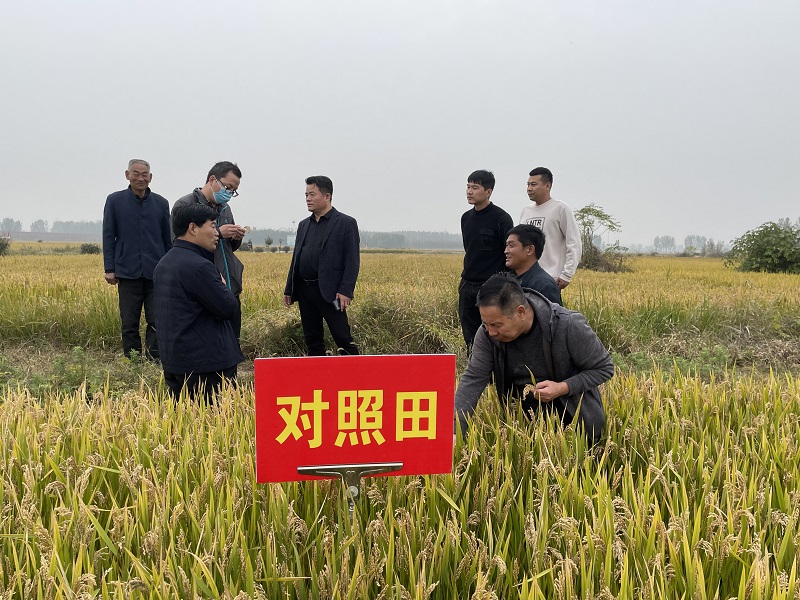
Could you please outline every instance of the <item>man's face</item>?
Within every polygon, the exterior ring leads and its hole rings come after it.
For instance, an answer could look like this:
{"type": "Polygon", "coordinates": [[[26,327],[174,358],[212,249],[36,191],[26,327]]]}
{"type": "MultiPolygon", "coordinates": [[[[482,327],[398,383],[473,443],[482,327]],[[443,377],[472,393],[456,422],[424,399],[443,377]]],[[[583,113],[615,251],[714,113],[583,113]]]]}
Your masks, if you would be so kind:
{"type": "Polygon", "coordinates": [[[194,234],[192,241],[198,245],[211,252],[213,252],[217,249],[219,235],[214,220],[209,220],[199,227],[194,224],[190,224],[190,228],[193,228],[194,234]]]}
{"type": "Polygon", "coordinates": [[[501,342],[509,342],[514,340],[524,333],[527,327],[525,317],[525,307],[519,306],[511,316],[506,315],[498,306],[480,306],[479,310],[481,317],[483,323],[489,336],[501,342]]]}
{"type": "Polygon", "coordinates": [[[305,197],[308,211],[317,214],[325,211],[330,205],[331,198],[330,194],[322,194],[317,185],[315,184],[308,184],[306,188],[305,197]]]}
{"type": "Polygon", "coordinates": [[[505,247],[505,256],[506,260],[505,265],[519,274],[527,270],[530,264],[531,258],[534,254],[534,249],[533,245],[525,246],[522,244],[516,234],[510,234],[507,239],[505,247]]]}
{"type": "Polygon", "coordinates": [[[223,186],[233,193],[237,191],[240,184],[240,178],[230,171],[223,176],[215,181],[212,181],[212,192],[219,192],[223,186]]]}
{"type": "Polygon", "coordinates": [[[530,200],[539,204],[546,202],[549,198],[549,192],[551,187],[551,183],[543,183],[541,174],[529,177],[527,185],[527,192],[530,200]]]}
{"type": "Polygon", "coordinates": [[[143,196],[152,179],[152,175],[146,165],[141,163],[134,163],[129,169],[125,171],[125,176],[128,181],[133,192],[138,196],[143,196]]]}
{"type": "Polygon", "coordinates": [[[487,190],[480,184],[473,182],[468,182],[466,192],[467,201],[471,205],[475,206],[479,210],[488,205],[492,191],[491,189],[487,190]]]}

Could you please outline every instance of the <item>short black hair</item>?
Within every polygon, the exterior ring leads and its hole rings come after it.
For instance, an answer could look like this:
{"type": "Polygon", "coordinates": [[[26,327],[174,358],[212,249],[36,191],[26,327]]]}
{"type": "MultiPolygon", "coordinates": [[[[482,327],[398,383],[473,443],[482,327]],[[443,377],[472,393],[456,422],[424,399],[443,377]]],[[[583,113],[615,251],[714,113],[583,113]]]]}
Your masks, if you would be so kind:
{"type": "Polygon", "coordinates": [[[482,286],[477,295],[476,306],[481,307],[497,306],[506,316],[512,317],[518,306],[525,305],[527,301],[522,288],[515,275],[511,273],[499,273],[490,277],[482,286]]]}
{"type": "Polygon", "coordinates": [[[524,246],[532,245],[534,247],[536,259],[540,260],[545,244],[545,235],[540,228],[529,224],[521,224],[514,227],[508,231],[507,236],[516,235],[520,243],[524,246]]]}
{"type": "Polygon", "coordinates": [[[316,185],[322,194],[329,194],[333,197],[333,187],[332,180],[326,176],[318,175],[316,176],[311,176],[305,179],[306,185],[316,185]]]}
{"type": "Polygon", "coordinates": [[[544,167],[537,167],[530,171],[529,176],[541,176],[542,183],[550,183],[552,187],[553,177],[552,173],[548,168],[544,167]]]}
{"type": "Polygon", "coordinates": [[[231,172],[236,176],[241,179],[242,175],[241,171],[235,163],[228,161],[222,161],[215,164],[208,173],[206,183],[209,181],[212,176],[218,181],[227,174],[231,172]]]}
{"type": "Polygon", "coordinates": [[[193,203],[188,205],[174,207],[171,216],[171,224],[173,233],[176,238],[185,235],[191,223],[201,227],[210,220],[215,221],[218,215],[214,209],[207,205],[198,203],[193,203]]]}
{"type": "Polygon", "coordinates": [[[493,172],[486,170],[477,170],[468,175],[468,183],[474,183],[480,185],[487,190],[493,190],[495,186],[495,178],[493,172]]]}

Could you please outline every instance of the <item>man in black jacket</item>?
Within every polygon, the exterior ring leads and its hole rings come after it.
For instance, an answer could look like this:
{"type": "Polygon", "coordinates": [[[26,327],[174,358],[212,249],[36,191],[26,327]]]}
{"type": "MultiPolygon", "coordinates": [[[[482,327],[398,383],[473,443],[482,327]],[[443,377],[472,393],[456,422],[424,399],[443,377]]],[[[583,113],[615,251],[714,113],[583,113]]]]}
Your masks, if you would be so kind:
{"type": "Polygon", "coordinates": [[[284,294],[284,303],[288,308],[293,302],[298,301],[308,356],[325,356],[323,319],[327,324],[341,354],[358,355],[359,351],[353,340],[346,312],[347,307],[351,304],[360,265],[360,239],[356,220],[332,207],[333,183],[327,176],[314,176],[306,179],[306,205],[312,215],[301,221],[298,227],[293,254],[284,294]]]}
{"type": "Polygon", "coordinates": [[[509,230],[505,248],[506,266],[516,273],[522,287],[535,290],[539,292],[552,302],[563,305],[561,293],[554,279],[538,264],[538,260],[541,256],[545,245],[545,236],[541,229],[532,225],[523,224],[516,226],[509,230]]]}
{"type": "Polygon", "coordinates": [[[226,284],[214,264],[214,252],[218,244],[219,234],[216,225],[217,213],[211,207],[201,204],[190,204],[173,210],[172,228],[177,237],[172,248],[157,265],[154,275],[156,326],[165,380],[174,398],[178,399],[184,384],[191,398],[203,393],[207,403],[212,401],[213,393],[219,390],[224,379],[234,384],[238,363],[244,359],[231,322],[238,315],[239,306],[236,297],[226,284]]]}
{"type": "Polygon", "coordinates": [[[127,189],[108,195],[103,214],[103,248],[105,279],[109,284],[118,286],[119,304],[123,352],[126,357],[130,357],[132,352],[142,355],[142,342],[139,329],[143,307],[146,321],[145,356],[155,359],[159,358],[153,307],[153,270],[158,262],[172,246],[169,218],[169,206],[166,199],[150,190],[149,185],[152,179],[149,162],[139,159],[131,159],[124,175],[130,184],[127,189]]]}

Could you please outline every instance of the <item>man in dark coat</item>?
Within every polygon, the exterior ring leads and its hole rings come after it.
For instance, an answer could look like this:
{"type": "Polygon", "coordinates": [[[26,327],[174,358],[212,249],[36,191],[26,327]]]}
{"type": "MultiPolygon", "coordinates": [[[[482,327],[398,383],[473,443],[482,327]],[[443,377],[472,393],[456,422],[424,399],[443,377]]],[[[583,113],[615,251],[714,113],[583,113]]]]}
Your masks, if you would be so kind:
{"type": "Polygon", "coordinates": [[[563,305],[561,293],[555,281],[538,263],[545,246],[545,237],[541,229],[532,225],[523,224],[516,226],[509,230],[505,247],[506,267],[515,272],[523,288],[532,289],[539,292],[552,302],[563,305]]]}
{"type": "Polygon", "coordinates": [[[327,176],[314,176],[306,179],[306,205],[312,215],[301,221],[298,227],[293,254],[284,294],[284,303],[288,308],[295,300],[299,304],[302,326],[309,356],[325,356],[323,319],[327,324],[341,354],[357,355],[359,351],[353,340],[346,312],[354,297],[354,290],[360,266],[360,239],[356,220],[332,207],[333,183],[327,176]]]}
{"type": "Polygon", "coordinates": [[[243,359],[233,328],[233,320],[240,309],[235,295],[227,286],[214,264],[214,252],[218,244],[219,234],[216,225],[217,213],[211,207],[201,204],[191,204],[173,209],[172,228],[176,235],[174,246],[157,265],[154,275],[156,326],[165,380],[174,398],[178,399],[184,384],[190,397],[202,394],[209,403],[224,381],[234,384],[238,365],[243,359]]]}
{"type": "Polygon", "coordinates": [[[153,307],[153,270],[172,245],[169,218],[169,206],[166,199],[150,190],[149,185],[152,179],[149,162],[139,159],[131,159],[124,175],[130,184],[127,189],[108,195],[103,214],[103,249],[105,280],[118,288],[123,354],[129,358],[133,352],[142,355],[142,342],[139,327],[143,307],[146,321],[145,356],[155,359],[159,358],[153,307]]]}

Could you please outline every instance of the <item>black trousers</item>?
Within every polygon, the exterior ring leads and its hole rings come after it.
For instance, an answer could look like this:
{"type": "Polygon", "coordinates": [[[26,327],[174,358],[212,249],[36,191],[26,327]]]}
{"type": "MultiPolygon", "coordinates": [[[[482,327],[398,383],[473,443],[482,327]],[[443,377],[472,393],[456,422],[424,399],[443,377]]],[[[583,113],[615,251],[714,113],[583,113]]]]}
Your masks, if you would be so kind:
{"type": "Polygon", "coordinates": [[[195,401],[201,399],[207,404],[212,405],[214,401],[214,395],[218,393],[222,386],[223,380],[236,388],[237,365],[218,372],[175,374],[164,372],[165,381],[174,400],[178,402],[182,390],[185,384],[187,396],[195,401]]]}
{"type": "Polygon", "coordinates": [[[142,308],[144,308],[146,327],[145,342],[146,346],[144,356],[155,359],[159,357],[156,334],[154,305],[153,280],[142,277],[137,279],[128,279],[118,278],[119,307],[121,320],[121,332],[123,352],[126,357],[130,357],[132,351],[142,355],[142,342],[140,332],[140,323],[142,308]]]}
{"type": "Polygon", "coordinates": [[[322,296],[317,282],[307,283],[300,279],[296,279],[294,288],[298,302],[303,330],[308,356],[324,356],[326,352],[324,338],[323,319],[326,323],[341,353],[349,355],[358,355],[359,351],[353,340],[349,323],[346,312],[338,310],[332,303],[325,300],[322,296]]]}
{"type": "Polygon", "coordinates": [[[476,306],[477,296],[482,284],[461,279],[459,286],[459,303],[458,307],[459,315],[463,336],[468,348],[471,348],[476,333],[482,323],[479,310],[476,306]]]}

